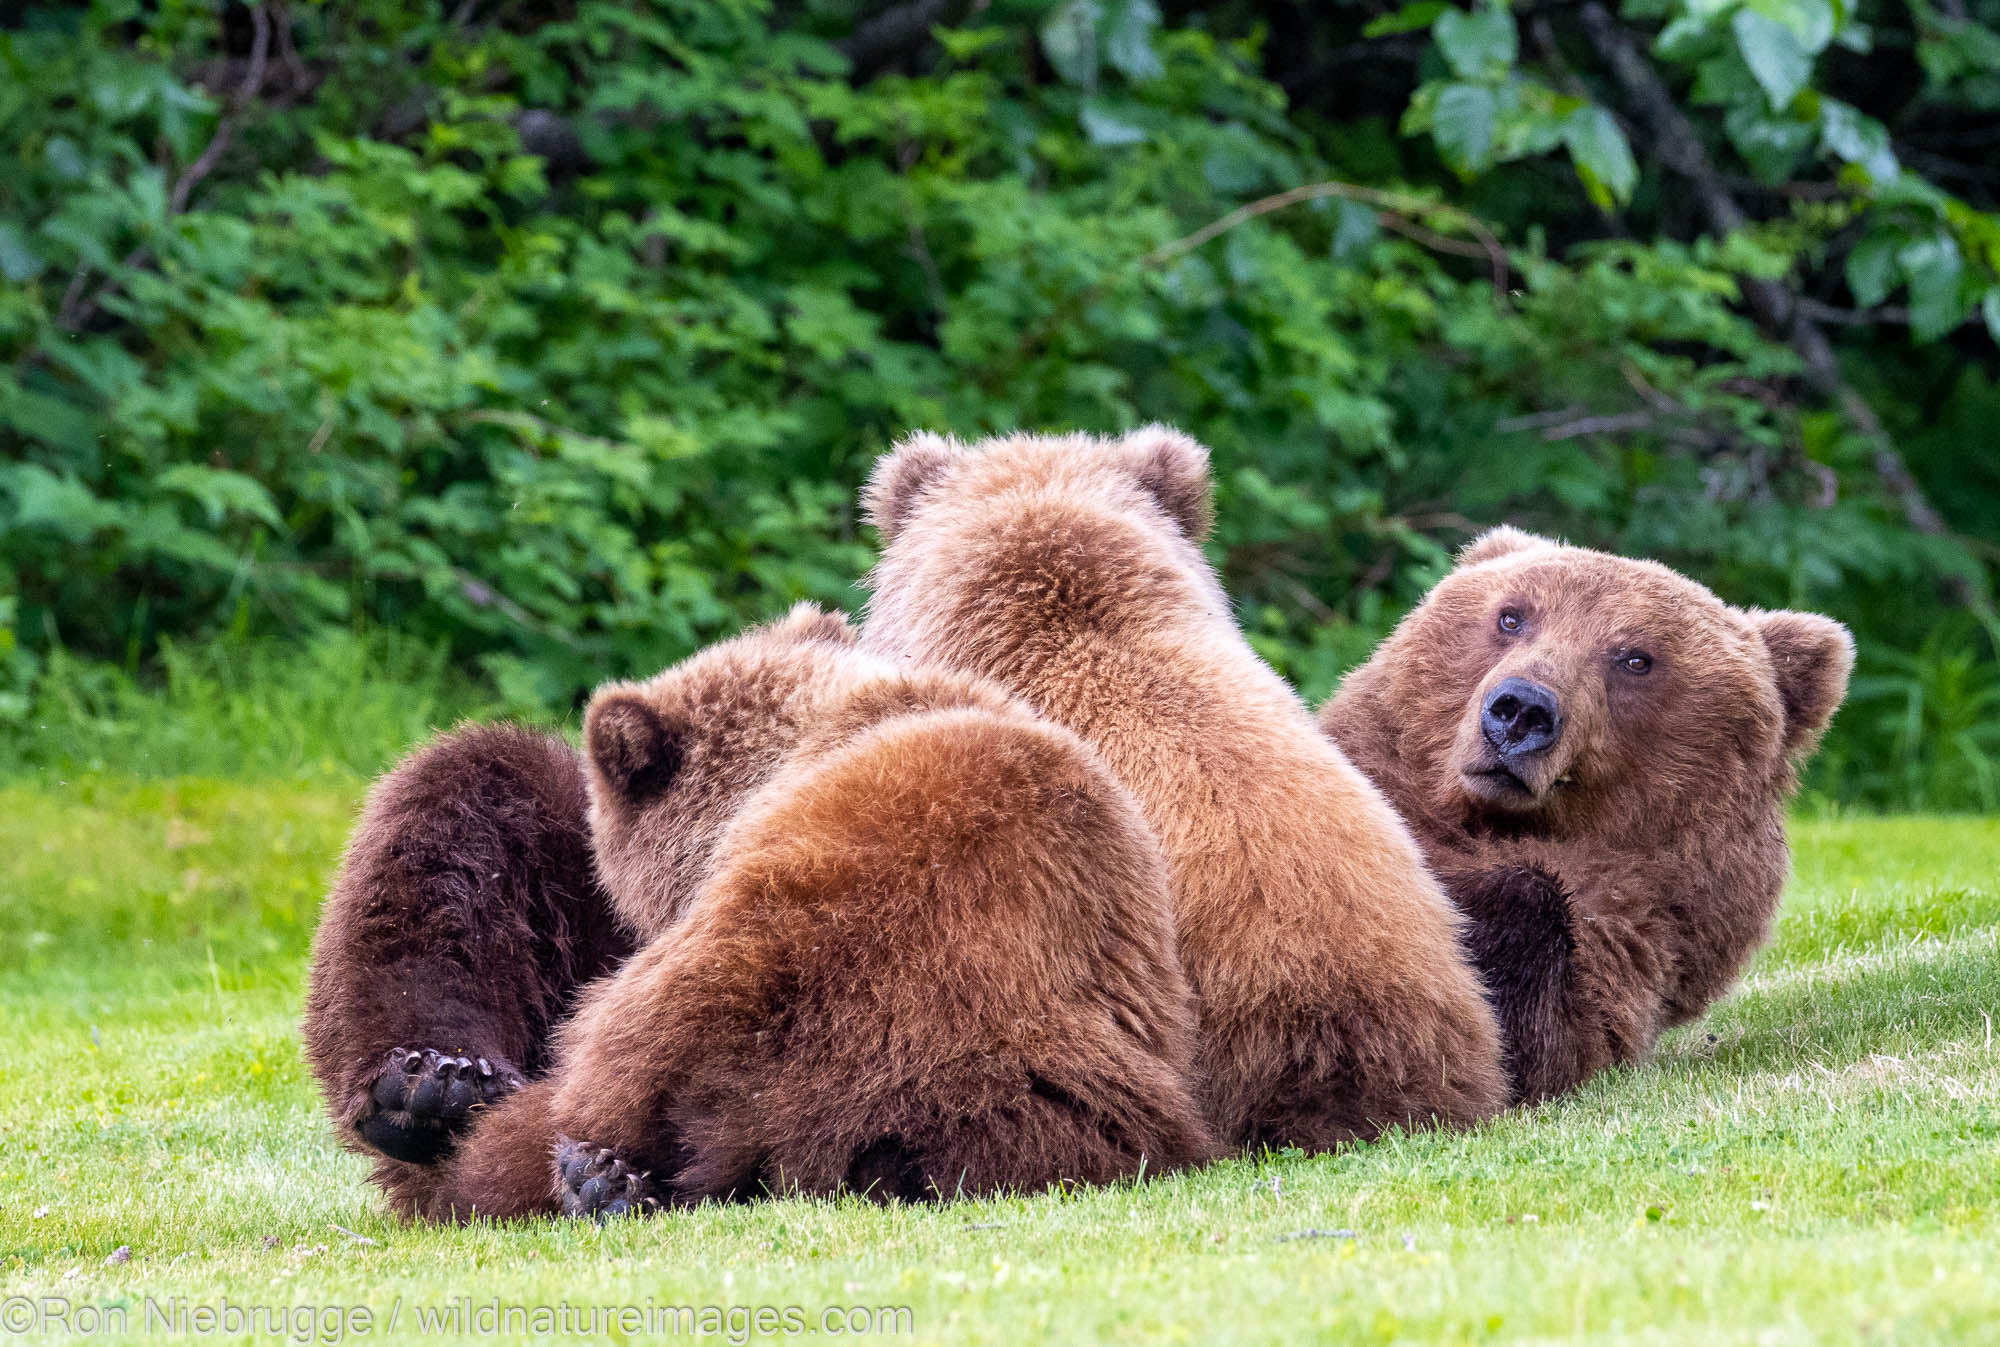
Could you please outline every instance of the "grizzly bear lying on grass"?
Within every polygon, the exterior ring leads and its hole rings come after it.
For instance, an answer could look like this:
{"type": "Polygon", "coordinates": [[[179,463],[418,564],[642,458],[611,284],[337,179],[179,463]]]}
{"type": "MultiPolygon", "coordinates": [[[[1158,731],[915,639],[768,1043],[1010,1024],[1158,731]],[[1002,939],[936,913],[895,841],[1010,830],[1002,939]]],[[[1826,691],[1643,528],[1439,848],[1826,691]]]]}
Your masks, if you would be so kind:
{"type": "Polygon", "coordinates": [[[1470,921],[1471,949],[1503,1025],[1515,1098],[1536,1101],[1571,1088],[1604,1066],[1645,1056],[1663,1030],[1693,1018],[1727,990],[1769,931],[1789,864],[1782,809],[1807,758],[1844,696],[1854,648],[1845,627],[1817,614],[1738,610],[1674,571],[1501,528],[1487,533],[1322,710],[1321,723],[1410,823],[1440,879],[1470,921]]]}

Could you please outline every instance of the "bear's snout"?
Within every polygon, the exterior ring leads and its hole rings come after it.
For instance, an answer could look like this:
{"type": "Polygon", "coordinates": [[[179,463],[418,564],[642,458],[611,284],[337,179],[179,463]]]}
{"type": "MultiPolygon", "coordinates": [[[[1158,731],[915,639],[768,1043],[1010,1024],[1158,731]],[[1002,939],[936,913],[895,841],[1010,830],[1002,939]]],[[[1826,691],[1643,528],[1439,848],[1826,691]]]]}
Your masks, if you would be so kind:
{"type": "Polygon", "coordinates": [[[1508,677],[1495,686],[1488,695],[1482,707],[1480,725],[1485,740],[1506,762],[1515,763],[1545,752],[1559,742],[1564,724],[1557,695],[1545,686],[1517,677],[1508,677]]]}

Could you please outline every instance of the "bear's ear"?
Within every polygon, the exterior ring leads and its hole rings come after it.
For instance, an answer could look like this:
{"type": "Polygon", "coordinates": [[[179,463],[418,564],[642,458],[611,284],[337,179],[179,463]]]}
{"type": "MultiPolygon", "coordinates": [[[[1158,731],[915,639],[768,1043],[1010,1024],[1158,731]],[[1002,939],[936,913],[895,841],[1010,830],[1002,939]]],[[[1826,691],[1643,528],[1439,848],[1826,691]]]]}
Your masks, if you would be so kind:
{"type": "Polygon", "coordinates": [[[1499,525],[1483,533],[1460,551],[1456,559],[1459,566],[1468,566],[1518,552],[1539,548],[1550,548],[1560,546],[1555,541],[1506,525],[1499,525]]]}
{"type": "Polygon", "coordinates": [[[889,452],[876,460],[861,494],[864,521],[875,527],[886,546],[908,520],[920,496],[966,453],[964,446],[951,438],[921,431],[904,438],[889,452]]]}
{"type": "Polygon", "coordinates": [[[1785,715],[1784,747],[1788,755],[1809,754],[1844,698],[1855,655],[1854,640],[1845,625],[1821,615],[1791,611],[1752,612],[1751,616],[1769,653],[1785,715]]]}
{"type": "Polygon", "coordinates": [[[1205,540],[1212,525],[1212,489],[1208,450],[1188,435],[1156,423],[1131,433],[1121,442],[1137,479],[1190,541],[1198,544],[1205,540]]]}
{"type": "Polygon", "coordinates": [[[684,736],[640,696],[628,691],[614,691],[594,697],[585,715],[584,734],[585,752],[609,788],[620,797],[636,804],[664,793],[684,762],[684,736]]]}
{"type": "Polygon", "coordinates": [[[825,611],[812,602],[799,602],[783,618],[773,625],[772,632],[803,641],[817,641],[844,647],[854,646],[858,642],[859,632],[842,613],[825,611]]]}

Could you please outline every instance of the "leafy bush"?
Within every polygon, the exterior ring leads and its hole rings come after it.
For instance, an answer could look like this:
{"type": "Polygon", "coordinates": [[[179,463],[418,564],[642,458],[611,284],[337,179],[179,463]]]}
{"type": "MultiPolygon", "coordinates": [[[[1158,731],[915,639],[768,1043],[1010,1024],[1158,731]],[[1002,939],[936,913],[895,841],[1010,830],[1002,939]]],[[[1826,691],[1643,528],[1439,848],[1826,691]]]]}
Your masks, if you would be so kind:
{"type": "MultiPolygon", "coordinates": [[[[1990,352],[1975,324],[1999,316],[1989,164],[1950,177],[1895,139],[1991,106],[1996,36],[1978,14],[1875,14],[1808,0],[1525,11],[1218,3],[1163,17],[1149,0],[942,6],[958,22],[900,42],[859,3],[651,0],[406,5],[385,0],[223,6],[104,0],[21,10],[0,33],[0,129],[12,155],[0,199],[0,715],[20,720],[87,679],[72,657],[186,682],[169,652],[393,630],[515,706],[563,707],[600,678],[652,669],[801,596],[850,606],[869,556],[850,502],[869,461],[902,431],[1182,425],[1216,448],[1221,513],[1215,548],[1260,650],[1316,695],[1413,601],[1474,526],[1506,518],[1683,565],[1740,601],[1811,604],[1852,620],[1868,644],[1915,651],[1945,611],[1985,608],[2000,485],[1927,495],[1957,460],[1898,456],[1935,418],[1909,391],[1990,352]],[[1844,62],[1870,36],[1914,55],[1913,78],[1875,90],[1844,62]],[[1804,338],[1845,293],[1849,363],[1804,338]],[[1359,52],[1367,68],[1352,82],[1313,71],[1359,52]]],[[[1863,716],[1834,787],[1861,799],[1907,799],[1921,777],[1884,765],[1933,750],[1863,716]]],[[[1931,805],[1978,805],[1986,788],[1955,768],[1924,789],[1931,805]]],[[[1970,644],[1974,680],[1991,675],[1992,649],[1970,644]]]]}

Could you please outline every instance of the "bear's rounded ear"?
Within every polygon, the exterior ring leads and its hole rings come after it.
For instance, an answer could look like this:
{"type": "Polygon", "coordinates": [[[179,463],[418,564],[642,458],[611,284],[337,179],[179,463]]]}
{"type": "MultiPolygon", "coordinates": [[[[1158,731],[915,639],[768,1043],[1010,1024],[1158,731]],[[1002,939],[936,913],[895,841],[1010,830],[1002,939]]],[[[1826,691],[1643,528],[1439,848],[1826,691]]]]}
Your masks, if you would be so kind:
{"type": "Polygon", "coordinates": [[[825,611],[812,602],[799,602],[773,627],[774,633],[804,641],[818,641],[845,647],[857,644],[859,632],[842,613],[825,611]]]}
{"type": "Polygon", "coordinates": [[[1554,541],[1505,524],[1487,530],[1462,549],[1456,559],[1458,566],[1468,566],[1518,552],[1539,548],[1552,548],[1561,545],[1554,541]]]}
{"type": "Polygon", "coordinates": [[[1854,640],[1845,625],[1821,615],[1791,611],[1769,611],[1750,613],[1769,654],[1785,715],[1784,748],[1788,755],[1809,754],[1845,697],[1855,654],[1854,640]]]}
{"type": "Polygon", "coordinates": [[[606,785],[618,796],[636,804],[665,792],[684,760],[684,735],[638,694],[620,689],[595,696],[586,713],[584,727],[585,752],[606,785]]]}
{"type": "Polygon", "coordinates": [[[967,451],[957,440],[927,432],[918,432],[904,438],[888,453],[877,459],[861,492],[863,519],[876,528],[885,546],[907,522],[917,502],[927,487],[933,485],[967,451]]]}
{"type": "Polygon", "coordinates": [[[1154,423],[1127,435],[1122,442],[1140,486],[1148,492],[1189,540],[1198,544],[1206,539],[1213,522],[1212,491],[1208,450],[1194,439],[1169,427],[1154,423]]]}

